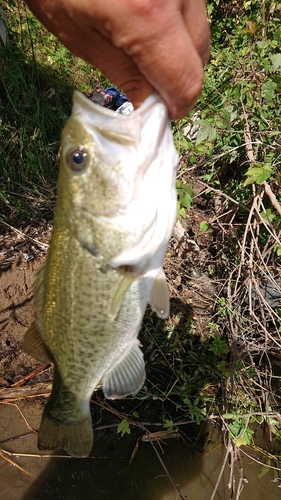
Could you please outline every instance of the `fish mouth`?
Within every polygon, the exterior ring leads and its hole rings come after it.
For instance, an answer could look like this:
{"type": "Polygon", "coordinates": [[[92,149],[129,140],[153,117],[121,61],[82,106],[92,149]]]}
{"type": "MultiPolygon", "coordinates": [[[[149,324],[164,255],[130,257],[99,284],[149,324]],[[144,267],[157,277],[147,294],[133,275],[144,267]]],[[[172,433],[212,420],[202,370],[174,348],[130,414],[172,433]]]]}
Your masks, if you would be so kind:
{"type": "Polygon", "coordinates": [[[132,113],[135,117],[121,115],[121,114],[109,109],[94,103],[79,91],[75,90],[73,94],[73,105],[72,112],[85,126],[94,127],[104,136],[112,140],[123,144],[124,145],[135,145],[139,144],[141,137],[141,120],[136,112],[132,113]]]}

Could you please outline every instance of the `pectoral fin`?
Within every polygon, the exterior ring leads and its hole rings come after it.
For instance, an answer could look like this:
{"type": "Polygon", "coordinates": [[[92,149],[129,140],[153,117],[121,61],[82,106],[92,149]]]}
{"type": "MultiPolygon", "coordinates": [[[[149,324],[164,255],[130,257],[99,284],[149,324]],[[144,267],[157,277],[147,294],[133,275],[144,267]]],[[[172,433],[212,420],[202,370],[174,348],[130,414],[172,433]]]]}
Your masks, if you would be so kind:
{"type": "Polygon", "coordinates": [[[119,363],[118,361],[109,372],[107,372],[103,380],[103,391],[106,398],[111,399],[116,399],[123,398],[130,394],[136,394],[141,388],[145,380],[145,366],[143,358],[143,354],[138,345],[138,341],[136,341],[119,363]]]}
{"type": "Polygon", "coordinates": [[[112,301],[111,308],[110,312],[111,320],[114,321],[118,313],[125,294],[129,287],[132,283],[134,281],[135,277],[132,273],[126,273],[122,278],[117,289],[113,299],[112,301]]]}
{"type": "Polygon", "coordinates": [[[153,311],[161,318],[166,318],[169,316],[170,308],[170,302],[169,291],[168,286],[166,281],[166,277],[162,268],[161,268],[153,284],[149,300],[149,304],[150,304],[153,311]]]}
{"type": "Polygon", "coordinates": [[[35,321],[34,321],[26,332],[23,343],[23,348],[26,353],[32,356],[38,360],[42,362],[47,362],[51,361],[48,351],[43,343],[38,331],[35,321]]]}

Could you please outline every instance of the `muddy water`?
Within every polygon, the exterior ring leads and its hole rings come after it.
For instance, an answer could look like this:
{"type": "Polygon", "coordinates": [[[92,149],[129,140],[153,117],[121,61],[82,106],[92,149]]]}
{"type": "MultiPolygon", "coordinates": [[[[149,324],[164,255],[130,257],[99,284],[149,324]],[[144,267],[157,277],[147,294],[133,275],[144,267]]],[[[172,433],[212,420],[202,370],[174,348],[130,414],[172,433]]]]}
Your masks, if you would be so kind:
{"type": "MultiPolygon", "coordinates": [[[[189,500],[210,500],[225,456],[225,451],[219,436],[213,428],[209,428],[209,441],[202,452],[197,451],[191,441],[194,437],[194,432],[189,440],[188,432],[192,433],[192,429],[185,426],[184,433],[185,439],[170,439],[161,443],[162,450],[156,443],[141,442],[132,463],[129,464],[138,436],[133,428],[131,434],[121,438],[117,436],[116,428],[105,431],[96,431],[94,447],[90,458],[84,459],[26,456],[20,454],[38,454],[35,434],[11,441],[4,440],[30,432],[17,407],[13,405],[0,404],[0,424],[1,448],[16,454],[8,456],[17,466],[0,457],[0,499],[11,500],[132,500],[178,500],[180,496],[175,489],[175,484],[183,496],[187,496],[189,500]]],[[[252,497],[256,500],[280,500],[281,491],[270,472],[258,480],[262,465],[244,456],[243,461],[244,473],[246,480],[240,500],[248,500],[252,497]]],[[[42,411],[42,404],[32,401],[25,401],[20,404],[20,410],[31,426],[38,428],[42,411]]],[[[228,500],[231,496],[228,488],[229,468],[227,464],[214,500],[228,500]]]]}

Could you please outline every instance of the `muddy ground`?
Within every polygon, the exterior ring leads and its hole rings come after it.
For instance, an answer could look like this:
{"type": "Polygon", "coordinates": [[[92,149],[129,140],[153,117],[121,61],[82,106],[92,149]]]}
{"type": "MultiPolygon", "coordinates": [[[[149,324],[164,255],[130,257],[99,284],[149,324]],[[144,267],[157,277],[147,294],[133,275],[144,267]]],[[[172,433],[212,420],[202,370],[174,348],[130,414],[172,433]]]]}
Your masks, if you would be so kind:
{"type": "MultiPolygon", "coordinates": [[[[46,257],[47,247],[51,234],[51,223],[41,223],[41,227],[28,227],[27,236],[12,230],[6,230],[2,224],[2,233],[0,237],[0,284],[1,296],[0,319],[1,342],[0,377],[0,386],[9,387],[30,373],[38,366],[38,362],[23,352],[22,347],[23,335],[32,321],[33,315],[32,301],[33,297],[33,285],[35,274],[43,263],[46,257]],[[33,240],[37,240],[42,242],[42,246],[33,240]]],[[[36,381],[46,380],[46,374],[38,376],[36,381]]]]}

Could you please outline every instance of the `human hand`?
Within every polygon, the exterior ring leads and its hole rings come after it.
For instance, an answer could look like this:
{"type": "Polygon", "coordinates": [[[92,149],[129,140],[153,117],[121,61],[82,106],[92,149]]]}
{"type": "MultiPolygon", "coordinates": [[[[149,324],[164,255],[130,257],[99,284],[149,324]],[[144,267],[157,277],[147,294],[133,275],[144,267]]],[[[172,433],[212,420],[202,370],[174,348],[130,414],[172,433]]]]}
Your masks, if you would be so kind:
{"type": "Polygon", "coordinates": [[[114,84],[122,90],[137,108],[155,88],[165,101],[172,119],[180,118],[186,115],[195,103],[203,83],[203,68],[208,59],[210,38],[208,24],[205,12],[205,0],[54,0],[25,0],[30,8],[39,20],[73,53],[98,68],[114,84]]]}

